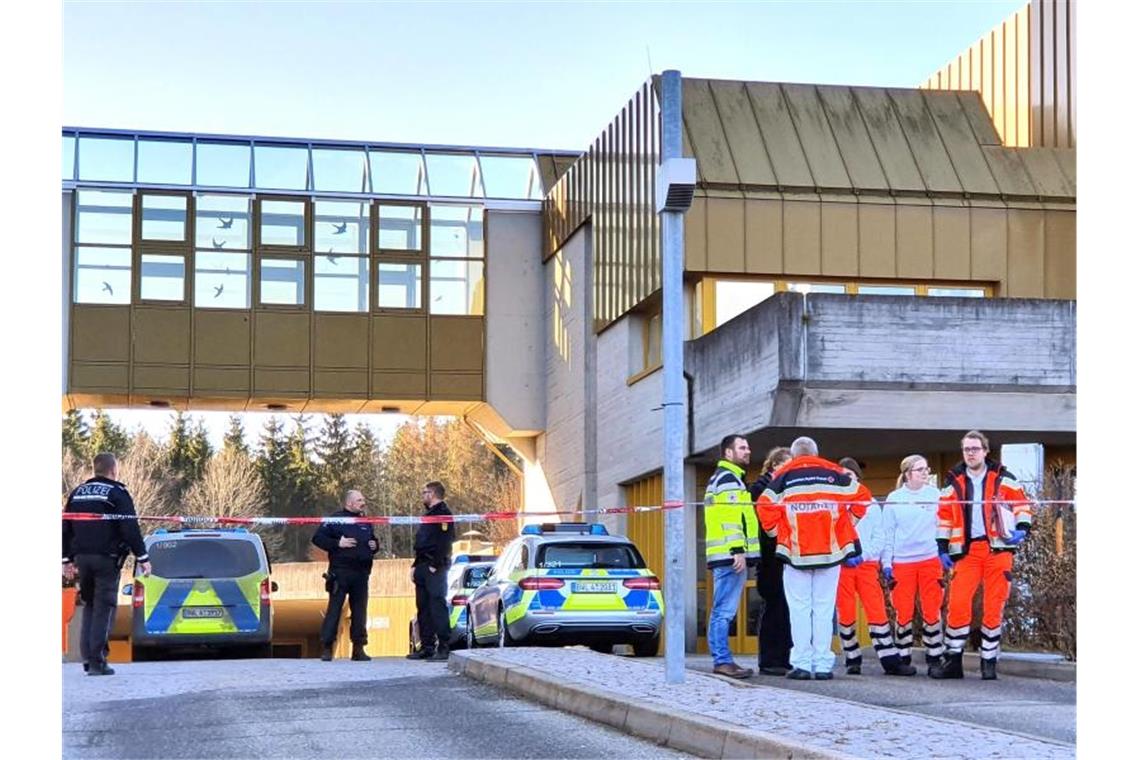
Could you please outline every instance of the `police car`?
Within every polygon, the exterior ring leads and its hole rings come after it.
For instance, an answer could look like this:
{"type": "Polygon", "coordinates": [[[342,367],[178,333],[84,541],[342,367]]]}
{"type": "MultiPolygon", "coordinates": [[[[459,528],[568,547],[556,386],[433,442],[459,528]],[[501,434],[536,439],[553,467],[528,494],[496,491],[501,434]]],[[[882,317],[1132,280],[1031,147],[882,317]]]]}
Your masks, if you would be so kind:
{"type": "Polygon", "coordinates": [[[161,529],[144,538],[152,569],[150,576],[137,575],[123,591],[132,597],[131,649],[134,661],[152,659],[161,652],[179,648],[240,648],[242,653],[257,656],[269,656],[271,650],[272,628],[271,592],[277,589],[276,583],[269,579],[270,566],[260,537],[243,529],[166,531],[161,529]]]}
{"type": "MultiPolygon", "coordinates": [[[[483,583],[495,563],[495,555],[457,555],[448,571],[447,594],[447,603],[451,633],[448,648],[462,648],[465,644],[465,635],[467,616],[466,604],[470,592],[483,583]]],[[[416,652],[421,646],[417,617],[413,617],[409,623],[409,652],[416,652]]]]}
{"type": "Polygon", "coordinates": [[[652,656],[657,653],[664,610],[660,581],[647,566],[635,545],[625,537],[610,535],[602,524],[564,523],[525,526],[521,535],[508,545],[483,584],[469,595],[467,602],[466,642],[470,648],[482,645],[513,646],[523,644],[586,644],[599,651],[610,651],[615,644],[632,644],[635,656],[652,656]]]}

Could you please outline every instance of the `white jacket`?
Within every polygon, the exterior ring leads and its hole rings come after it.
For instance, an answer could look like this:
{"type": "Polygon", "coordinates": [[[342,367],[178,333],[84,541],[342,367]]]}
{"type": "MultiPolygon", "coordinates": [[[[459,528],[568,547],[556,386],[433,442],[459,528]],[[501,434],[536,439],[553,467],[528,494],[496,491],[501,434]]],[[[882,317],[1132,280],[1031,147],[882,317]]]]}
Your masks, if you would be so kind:
{"type": "Polygon", "coordinates": [[[896,563],[908,563],[926,560],[937,556],[937,516],[940,493],[934,486],[925,485],[916,491],[903,486],[897,489],[888,496],[883,507],[883,544],[881,564],[884,568],[891,567],[896,563]]]}
{"type": "Polygon", "coordinates": [[[861,557],[866,561],[879,561],[883,548],[883,509],[877,502],[872,501],[863,517],[857,522],[856,529],[862,551],[861,557]]]}

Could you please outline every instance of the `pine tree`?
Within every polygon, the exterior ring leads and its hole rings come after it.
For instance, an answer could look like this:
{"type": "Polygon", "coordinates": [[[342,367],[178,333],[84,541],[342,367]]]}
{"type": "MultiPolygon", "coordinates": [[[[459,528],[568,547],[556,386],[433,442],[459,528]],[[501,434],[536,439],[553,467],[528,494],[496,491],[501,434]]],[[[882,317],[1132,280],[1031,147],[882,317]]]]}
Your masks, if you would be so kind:
{"type": "Polygon", "coordinates": [[[67,411],[63,418],[62,435],[62,445],[65,452],[70,452],[76,459],[83,460],[89,458],[89,447],[90,431],[81,411],[77,409],[72,409],[67,411]]]}
{"type": "Polygon", "coordinates": [[[202,477],[213,453],[213,448],[209,441],[208,434],[203,419],[197,417],[187,445],[187,466],[186,473],[188,485],[192,485],[202,477]]]}
{"type": "Polygon", "coordinates": [[[339,505],[346,491],[350,488],[358,488],[351,468],[353,459],[352,438],[344,414],[331,414],[326,416],[318,439],[315,445],[315,451],[320,461],[318,472],[320,506],[324,508],[334,508],[339,505]]]}
{"type": "Polygon", "coordinates": [[[235,451],[249,457],[249,448],[245,440],[244,427],[240,415],[236,414],[231,414],[228,419],[228,426],[224,437],[223,446],[223,451],[235,451]]]}
{"type": "MultiPolygon", "coordinates": [[[[276,416],[271,416],[264,424],[259,440],[255,463],[263,489],[266,507],[265,513],[271,516],[288,516],[292,494],[292,483],[288,468],[289,452],[283,424],[276,416]]],[[[304,558],[294,556],[293,547],[287,542],[298,529],[292,526],[276,529],[280,536],[281,553],[280,559],[287,561],[304,558]]]]}
{"type": "MultiPolygon", "coordinates": [[[[375,435],[366,423],[358,423],[353,432],[352,440],[350,472],[352,486],[362,492],[368,502],[368,512],[372,514],[382,514],[380,495],[382,487],[381,473],[382,457],[375,435]]],[[[394,557],[392,535],[392,528],[386,527],[376,531],[380,546],[380,557],[394,557]]]]}
{"type": "MultiPolygon", "coordinates": [[[[288,437],[287,448],[287,469],[291,491],[286,513],[290,516],[316,516],[321,513],[316,502],[319,487],[317,470],[311,457],[312,441],[308,427],[309,417],[299,414],[294,420],[294,426],[288,437]]],[[[291,548],[293,556],[299,560],[308,558],[312,531],[301,527],[291,527],[286,536],[286,546],[291,548]]]]}
{"type": "Polygon", "coordinates": [[[88,445],[89,458],[99,453],[108,452],[115,454],[119,458],[123,458],[130,449],[130,438],[124,429],[113,421],[107,413],[101,409],[97,409],[94,414],[88,445]]]}
{"type": "Polygon", "coordinates": [[[190,446],[191,432],[189,428],[189,419],[178,409],[171,420],[171,425],[164,451],[166,464],[172,473],[185,480],[187,472],[191,469],[190,446]]]}

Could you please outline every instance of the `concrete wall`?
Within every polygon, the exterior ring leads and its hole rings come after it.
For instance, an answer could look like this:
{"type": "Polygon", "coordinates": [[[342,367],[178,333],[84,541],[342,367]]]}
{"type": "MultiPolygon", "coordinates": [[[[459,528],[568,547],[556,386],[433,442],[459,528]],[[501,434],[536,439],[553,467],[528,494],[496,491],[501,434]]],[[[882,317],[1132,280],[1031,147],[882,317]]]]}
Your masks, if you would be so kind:
{"type": "Polygon", "coordinates": [[[765,427],[912,430],[958,430],[975,426],[1008,431],[1075,431],[1075,302],[1069,301],[1021,299],[965,299],[786,294],[766,300],[712,333],[686,345],[686,369],[693,377],[693,453],[713,447],[726,429],[753,430],[765,427]]]}
{"type": "Polygon", "coordinates": [[[486,399],[506,424],[510,431],[495,431],[502,435],[536,434],[542,429],[544,420],[546,368],[543,349],[545,320],[544,269],[541,261],[542,223],[540,212],[489,211],[487,215],[487,236],[486,352],[485,381],[486,399]]]}

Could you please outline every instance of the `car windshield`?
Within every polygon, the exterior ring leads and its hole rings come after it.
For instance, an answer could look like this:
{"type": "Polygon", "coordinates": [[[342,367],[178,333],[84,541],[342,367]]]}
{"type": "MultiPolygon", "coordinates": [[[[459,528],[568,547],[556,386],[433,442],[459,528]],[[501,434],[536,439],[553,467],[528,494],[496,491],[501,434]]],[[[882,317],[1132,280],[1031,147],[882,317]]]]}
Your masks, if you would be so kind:
{"type": "Polygon", "coordinates": [[[537,555],[536,568],[592,568],[637,569],[646,567],[644,561],[635,547],[631,544],[620,544],[593,542],[558,542],[541,545],[537,555]]]}
{"type": "Polygon", "coordinates": [[[493,566],[487,565],[485,566],[477,566],[469,568],[464,575],[463,584],[463,588],[475,588],[481,585],[486,579],[493,566]]]}
{"type": "Polygon", "coordinates": [[[186,538],[179,540],[163,540],[152,543],[148,548],[153,574],[159,577],[173,579],[208,578],[230,578],[248,575],[261,570],[261,558],[252,541],[203,538],[186,538]]]}

